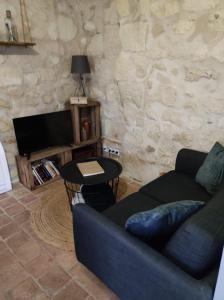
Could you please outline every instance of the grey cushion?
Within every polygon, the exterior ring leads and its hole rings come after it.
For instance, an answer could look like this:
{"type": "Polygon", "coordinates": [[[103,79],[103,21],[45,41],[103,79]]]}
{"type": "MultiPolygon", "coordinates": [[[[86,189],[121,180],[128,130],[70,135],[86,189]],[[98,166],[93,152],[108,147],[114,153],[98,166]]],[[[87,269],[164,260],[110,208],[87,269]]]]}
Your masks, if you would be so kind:
{"type": "Polygon", "coordinates": [[[207,271],[214,267],[217,262],[221,259],[222,250],[224,243],[224,191],[223,189],[213,197],[213,199],[208,202],[208,204],[181,226],[168,242],[165,248],[165,254],[171,259],[195,277],[201,277],[205,276],[207,271]]]}
{"type": "Polygon", "coordinates": [[[194,178],[190,175],[175,171],[171,171],[142,187],[140,191],[157,200],[161,203],[177,202],[176,201],[193,199],[206,202],[212,197],[205,189],[195,182],[194,178]]]}
{"type": "Polygon", "coordinates": [[[209,153],[208,154],[204,162],[200,168],[199,169],[196,175],[196,182],[197,182],[203,186],[208,192],[214,195],[220,188],[224,182],[224,147],[217,142],[216,142],[209,153]]]}

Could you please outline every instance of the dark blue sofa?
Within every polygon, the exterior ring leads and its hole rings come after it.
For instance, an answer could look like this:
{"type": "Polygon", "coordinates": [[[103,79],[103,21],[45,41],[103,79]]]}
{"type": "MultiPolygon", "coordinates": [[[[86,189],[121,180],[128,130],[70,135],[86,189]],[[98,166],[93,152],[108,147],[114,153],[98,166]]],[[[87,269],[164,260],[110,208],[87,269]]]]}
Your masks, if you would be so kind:
{"type": "Polygon", "coordinates": [[[224,188],[212,197],[208,192],[194,181],[195,174],[203,162],[207,154],[192,150],[182,149],[177,156],[175,170],[169,172],[144,186],[136,193],[129,196],[100,214],[90,207],[84,204],[79,204],[73,207],[74,236],[77,259],[94,273],[123,300],[212,300],[214,292],[224,239],[224,188]],[[147,244],[125,231],[124,225],[128,217],[137,212],[151,209],[161,204],[181,200],[199,200],[207,202],[205,207],[185,222],[170,239],[167,243],[161,247],[147,244]],[[192,255],[197,251],[201,251],[199,262],[192,260],[192,255]],[[195,265],[199,273],[192,275],[192,269],[195,265]],[[209,259],[208,265],[204,264],[204,260],[209,259]],[[185,234],[192,231],[190,237],[185,234]],[[182,235],[186,239],[181,243],[182,235]],[[203,253],[204,249],[208,252],[203,253]]]}

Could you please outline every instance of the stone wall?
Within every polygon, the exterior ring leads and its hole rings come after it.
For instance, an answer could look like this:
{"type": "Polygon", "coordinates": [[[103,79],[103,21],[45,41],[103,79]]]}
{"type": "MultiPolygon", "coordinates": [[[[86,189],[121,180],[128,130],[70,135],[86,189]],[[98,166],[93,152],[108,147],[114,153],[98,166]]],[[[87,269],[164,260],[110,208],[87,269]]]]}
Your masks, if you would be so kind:
{"type": "MultiPolygon", "coordinates": [[[[37,0],[39,1],[27,0],[27,10],[33,39],[37,45],[33,48],[18,48],[20,47],[6,48],[0,46],[0,140],[5,148],[10,169],[12,180],[18,180],[15,162],[15,155],[17,151],[12,121],[12,118],[41,113],[56,111],[64,108],[64,104],[74,92],[74,81],[70,74],[70,66],[72,54],[81,52],[78,46],[77,38],[79,37],[80,19],[74,16],[75,7],[72,1],[37,0]]],[[[21,41],[22,35],[21,21],[19,10],[19,1],[15,0],[1,0],[0,7],[0,40],[5,39],[4,17],[6,9],[10,9],[17,25],[21,41]]]]}
{"type": "Polygon", "coordinates": [[[122,152],[121,159],[125,168],[125,173],[132,177],[144,182],[157,176],[159,172],[168,170],[174,167],[174,161],[178,150],[183,147],[188,147],[205,151],[210,149],[216,139],[224,143],[224,84],[224,2],[220,0],[109,0],[83,0],[81,6],[83,17],[83,28],[86,38],[81,40],[86,47],[87,52],[94,62],[94,74],[92,74],[92,94],[96,96],[101,100],[103,108],[103,132],[107,143],[118,145],[122,152]]]}
{"type": "MultiPolygon", "coordinates": [[[[71,54],[87,53],[90,58],[92,71],[90,86],[92,96],[96,96],[102,104],[102,126],[106,144],[119,145],[125,174],[144,182],[156,177],[162,171],[168,170],[173,167],[176,154],[180,148],[187,147],[208,151],[216,140],[223,142],[224,122],[224,2],[220,0],[78,0],[57,1],[53,0],[41,0],[37,1],[27,0],[28,12],[30,19],[32,35],[37,44],[33,50],[25,49],[0,49],[0,137],[6,149],[13,180],[17,177],[14,158],[16,147],[11,118],[35,113],[59,110],[74,90],[74,82],[69,74],[71,54]]],[[[15,15],[18,11],[13,7],[15,0],[2,0],[0,6],[0,11],[4,11],[7,2],[15,15]]],[[[2,33],[3,23],[0,27],[0,36],[2,33]]],[[[4,18],[0,16],[1,23],[4,18]]]]}

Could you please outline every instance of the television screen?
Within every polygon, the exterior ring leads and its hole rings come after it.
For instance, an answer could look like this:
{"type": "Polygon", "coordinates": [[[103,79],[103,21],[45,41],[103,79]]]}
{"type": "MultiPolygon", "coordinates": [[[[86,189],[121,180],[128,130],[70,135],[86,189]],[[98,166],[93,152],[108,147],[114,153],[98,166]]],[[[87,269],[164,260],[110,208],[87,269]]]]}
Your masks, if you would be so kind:
{"type": "Polygon", "coordinates": [[[73,131],[71,115],[70,109],[65,111],[62,111],[51,113],[36,115],[26,117],[18,118],[13,119],[13,122],[15,131],[19,154],[24,156],[29,155],[33,152],[44,149],[49,147],[58,146],[68,145],[73,143],[73,131]]]}

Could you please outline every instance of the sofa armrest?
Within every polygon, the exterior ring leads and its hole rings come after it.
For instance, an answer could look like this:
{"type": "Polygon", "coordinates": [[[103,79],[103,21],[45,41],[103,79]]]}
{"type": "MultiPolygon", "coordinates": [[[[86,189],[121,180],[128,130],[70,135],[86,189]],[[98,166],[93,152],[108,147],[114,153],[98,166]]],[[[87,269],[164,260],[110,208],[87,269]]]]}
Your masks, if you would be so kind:
{"type": "Polygon", "coordinates": [[[73,217],[75,244],[77,259],[95,274],[104,282],[123,300],[135,300],[139,299],[144,300],[190,300],[212,300],[213,291],[205,282],[194,279],[172,263],[168,259],[125,231],[125,230],[112,222],[101,214],[84,204],[78,204],[73,209],[73,217]]]}
{"type": "Polygon", "coordinates": [[[195,177],[196,173],[203,163],[207,155],[207,153],[202,152],[194,150],[188,149],[181,149],[178,153],[176,160],[175,170],[181,172],[188,174],[194,177],[195,177]]]}

